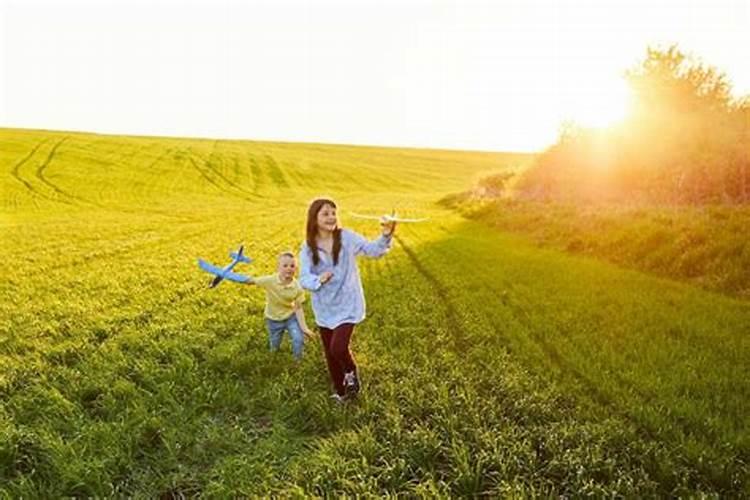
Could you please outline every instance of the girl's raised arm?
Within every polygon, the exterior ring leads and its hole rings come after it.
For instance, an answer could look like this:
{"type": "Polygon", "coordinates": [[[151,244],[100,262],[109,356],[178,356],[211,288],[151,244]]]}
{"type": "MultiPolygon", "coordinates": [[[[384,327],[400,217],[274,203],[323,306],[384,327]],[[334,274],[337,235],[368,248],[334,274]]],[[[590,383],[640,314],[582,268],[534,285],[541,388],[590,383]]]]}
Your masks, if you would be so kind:
{"type": "Polygon", "coordinates": [[[375,240],[369,241],[361,235],[352,231],[346,231],[346,233],[351,240],[354,248],[355,255],[363,254],[364,255],[372,258],[376,258],[380,257],[389,251],[391,247],[393,233],[387,234],[383,234],[375,240]]]}

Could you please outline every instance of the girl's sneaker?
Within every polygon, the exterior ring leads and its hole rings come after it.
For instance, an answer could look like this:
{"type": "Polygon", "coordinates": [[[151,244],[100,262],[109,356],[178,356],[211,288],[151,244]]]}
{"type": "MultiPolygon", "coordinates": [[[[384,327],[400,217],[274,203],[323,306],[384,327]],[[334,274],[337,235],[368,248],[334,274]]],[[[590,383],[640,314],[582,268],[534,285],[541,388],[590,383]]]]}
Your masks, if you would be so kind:
{"type": "Polygon", "coordinates": [[[338,394],[338,393],[334,393],[330,396],[336,403],[340,404],[344,404],[346,401],[345,397],[338,394]]]}
{"type": "Polygon", "coordinates": [[[356,372],[352,371],[348,372],[344,375],[344,383],[346,396],[347,398],[356,396],[360,389],[360,385],[356,372]]]}

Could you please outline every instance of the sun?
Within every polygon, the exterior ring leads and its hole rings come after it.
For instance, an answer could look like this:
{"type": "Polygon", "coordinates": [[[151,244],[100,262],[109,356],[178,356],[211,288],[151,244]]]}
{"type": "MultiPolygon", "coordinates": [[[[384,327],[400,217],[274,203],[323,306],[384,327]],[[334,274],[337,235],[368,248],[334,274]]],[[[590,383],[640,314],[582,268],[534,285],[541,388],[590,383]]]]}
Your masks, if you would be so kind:
{"type": "Polygon", "coordinates": [[[573,121],[587,128],[608,128],[624,120],[628,114],[631,106],[631,93],[626,83],[622,81],[617,84],[613,84],[594,89],[579,96],[575,105],[569,112],[573,121]]]}

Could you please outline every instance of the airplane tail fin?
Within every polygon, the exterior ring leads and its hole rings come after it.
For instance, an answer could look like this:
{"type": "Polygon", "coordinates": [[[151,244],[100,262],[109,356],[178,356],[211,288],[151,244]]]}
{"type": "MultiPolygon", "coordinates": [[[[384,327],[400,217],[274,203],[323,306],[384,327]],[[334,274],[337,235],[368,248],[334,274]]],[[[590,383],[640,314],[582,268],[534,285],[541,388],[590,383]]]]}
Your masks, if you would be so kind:
{"type": "Polygon", "coordinates": [[[238,252],[230,252],[230,257],[240,262],[249,263],[251,262],[251,259],[247,257],[243,254],[244,245],[239,248],[238,252]]]}
{"type": "Polygon", "coordinates": [[[230,255],[233,259],[240,261],[240,262],[249,263],[251,262],[251,259],[243,255],[232,252],[230,255]]]}

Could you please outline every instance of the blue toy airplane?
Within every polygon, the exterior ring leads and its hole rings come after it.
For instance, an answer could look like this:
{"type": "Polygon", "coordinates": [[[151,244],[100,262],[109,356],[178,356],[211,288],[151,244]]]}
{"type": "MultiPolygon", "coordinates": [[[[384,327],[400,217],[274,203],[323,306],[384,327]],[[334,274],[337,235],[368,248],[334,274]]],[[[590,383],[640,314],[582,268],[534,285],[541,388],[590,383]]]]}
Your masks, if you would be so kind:
{"type": "Polygon", "coordinates": [[[198,263],[201,269],[215,275],[209,284],[210,289],[216,287],[222,280],[226,279],[237,282],[244,283],[250,281],[249,277],[236,273],[232,272],[232,270],[238,262],[250,263],[253,260],[243,255],[243,250],[244,246],[241,245],[236,253],[231,251],[232,262],[223,268],[220,268],[209,263],[201,259],[198,259],[198,263]]]}

